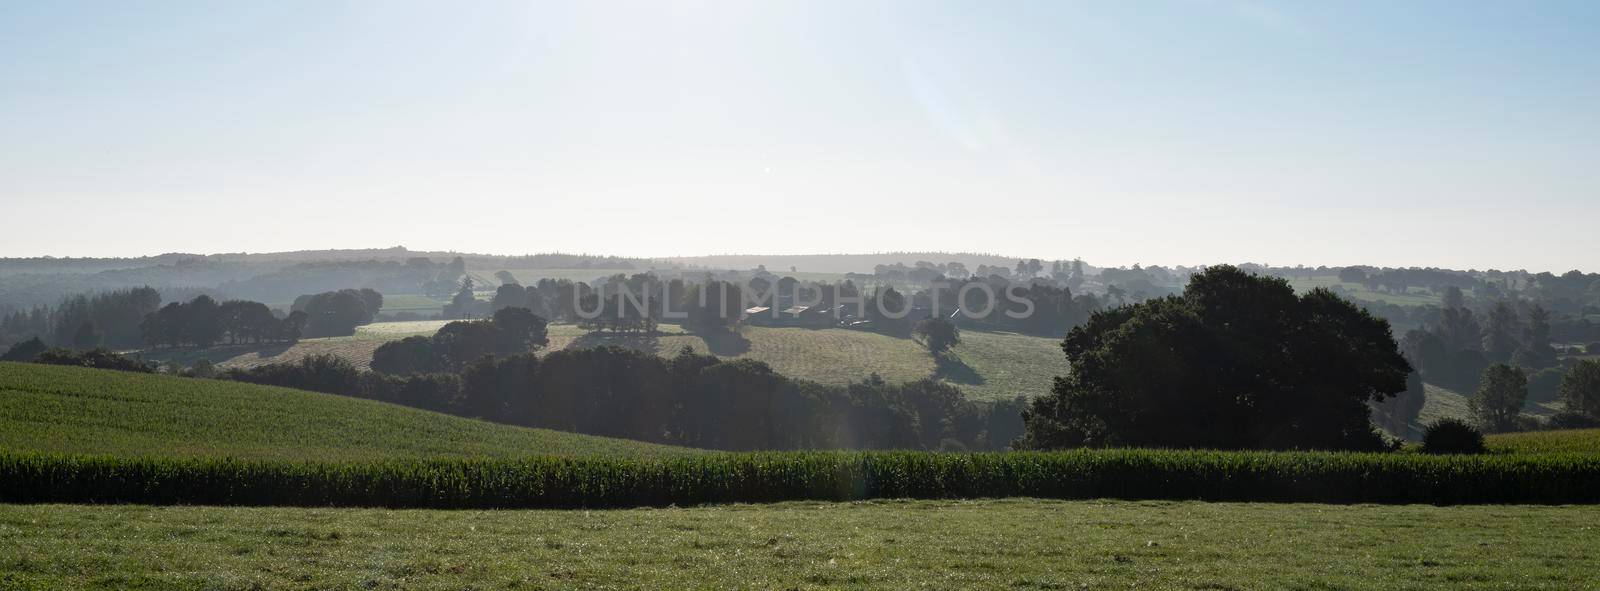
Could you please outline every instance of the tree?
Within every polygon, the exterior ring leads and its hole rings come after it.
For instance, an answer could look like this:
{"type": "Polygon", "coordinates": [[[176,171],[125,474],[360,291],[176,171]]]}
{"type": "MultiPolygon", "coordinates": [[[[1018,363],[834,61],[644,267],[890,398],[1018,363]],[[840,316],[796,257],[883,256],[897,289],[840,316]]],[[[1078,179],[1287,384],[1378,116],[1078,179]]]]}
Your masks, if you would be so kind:
{"type": "Polygon", "coordinates": [[[208,348],[219,342],[224,332],[219,312],[219,305],[211,296],[200,295],[188,303],[181,318],[183,339],[199,348],[208,348]]]}
{"type": "Polygon", "coordinates": [[[84,350],[92,349],[100,346],[104,339],[104,334],[101,332],[93,321],[85,321],[79,325],[72,338],[72,346],[77,349],[84,350]]]}
{"type": "Polygon", "coordinates": [[[1459,287],[1452,285],[1446,288],[1442,299],[1444,308],[1463,308],[1465,304],[1464,294],[1459,287]]]}
{"type": "Polygon", "coordinates": [[[1522,369],[1497,362],[1485,370],[1476,394],[1469,401],[1469,411],[1483,431],[1494,433],[1516,430],[1517,421],[1528,395],[1527,377],[1522,369]]]}
{"type": "Polygon", "coordinates": [[[1420,372],[1414,371],[1408,375],[1406,390],[1375,405],[1380,415],[1382,426],[1392,434],[1404,438],[1408,436],[1411,424],[1417,420],[1426,401],[1425,388],[1420,372]]]}
{"type": "Polygon", "coordinates": [[[459,371],[471,363],[485,356],[492,356],[496,348],[497,334],[489,321],[455,321],[445,325],[433,336],[433,349],[439,355],[441,368],[450,371],[459,371]]]}
{"type": "Polygon", "coordinates": [[[371,369],[378,372],[395,375],[406,375],[420,373],[430,373],[439,371],[438,356],[429,337],[419,336],[412,336],[396,341],[386,342],[375,350],[370,365],[371,369]]]}
{"type": "Polygon", "coordinates": [[[1281,278],[1261,277],[1227,265],[1208,268],[1193,277],[1181,296],[1169,296],[1095,313],[1086,324],[1072,330],[1062,345],[1070,368],[1067,376],[1057,378],[1052,393],[1034,400],[1024,415],[1026,430],[1016,447],[1037,449],[1085,446],[1199,447],[1229,449],[1381,449],[1384,441],[1372,430],[1367,402],[1379,402],[1406,389],[1411,366],[1399,353],[1387,322],[1321,288],[1300,296],[1281,278]]]}
{"type": "Polygon", "coordinates": [[[495,352],[499,355],[507,355],[534,351],[548,345],[547,320],[536,315],[526,308],[518,307],[508,307],[496,311],[491,320],[496,336],[495,352]]]}
{"type": "Polygon", "coordinates": [[[1567,410],[1581,412],[1594,417],[1600,417],[1600,360],[1591,359],[1578,362],[1569,369],[1560,386],[1560,394],[1567,410]]]}
{"type": "Polygon", "coordinates": [[[529,295],[528,290],[519,284],[507,283],[498,287],[491,306],[496,311],[508,308],[529,308],[529,295]]]}
{"type": "Polygon", "coordinates": [[[1504,363],[1510,360],[1519,344],[1518,338],[1520,321],[1514,309],[1504,301],[1499,301],[1492,309],[1483,328],[1482,349],[1489,360],[1496,363],[1504,363]]]}
{"type": "Polygon", "coordinates": [[[4,355],[0,357],[0,361],[23,362],[31,362],[49,348],[38,336],[17,343],[10,347],[4,355]]]}
{"type": "Polygon", "coordinates": [[[371,321],[374,313],[367,308],[373,298],[362,290],[347,289],[334,292],[325,292],[312,296],[304,307],[307,319],[305,334],[314,337],[337,336],[346,336],[354,334],[356,327],[371,321]]]}
{"type": "Polygon", "coordinates": [[[943,353],[960,342],[959,328],[949,320],[943,317],[931,317],[920,321],[916,324],[913,331],[914,335],[921,339],[930,352],[937,356],[943,353]]]}

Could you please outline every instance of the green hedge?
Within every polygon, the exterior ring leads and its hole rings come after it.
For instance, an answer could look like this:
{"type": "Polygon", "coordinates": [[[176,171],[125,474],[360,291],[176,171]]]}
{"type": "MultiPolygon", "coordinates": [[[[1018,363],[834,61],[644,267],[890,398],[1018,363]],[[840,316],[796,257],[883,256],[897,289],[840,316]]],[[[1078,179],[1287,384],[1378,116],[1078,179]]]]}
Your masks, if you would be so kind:
{"type": "Polygon", "coordinates": [[[1423,503],[1600,503],[1600,455],[1525,455],[1433,456],[1394,454],[1088,450],[1042,453],[803,452],[724,454],[661,459],[593,458],[535,458],[523,460],[459,460],[334,463],[182,459],[140,459],[29,454],[0,455],[0,502],[23,503],[51,502],[295,506],[365,506],[451,508],[616,507],[815,499],[1035,497],[1046,498],[1194,499],[1224,501],[1423,503]]]}

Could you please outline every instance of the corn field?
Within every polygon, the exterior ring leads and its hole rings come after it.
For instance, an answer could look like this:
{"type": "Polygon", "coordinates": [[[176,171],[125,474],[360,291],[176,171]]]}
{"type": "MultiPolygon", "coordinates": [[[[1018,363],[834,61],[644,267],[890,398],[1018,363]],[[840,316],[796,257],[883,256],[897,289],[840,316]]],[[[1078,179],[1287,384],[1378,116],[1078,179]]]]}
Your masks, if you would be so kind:
{"type": "Polygon", "coordinates": [[[652,506],[799,500],[852,500],[876,498],[974,498],[997,497],[1161,499],[1358,503],[1600,503],[1600,457],[1580,454],[1444,456],[1307,452],[1228,452],[1131,450],[1081,450],[1062,452],[955,454],[916,452],[826,452],[730,453],[661,458],[534,458],[515,460],[401,460],[355,463],[331,463],[193,458],[171,459],[35,454],[0,454],[0,503],[119,503],[280,506],[360,506],[436,508],[544,508],[652,506]]]}

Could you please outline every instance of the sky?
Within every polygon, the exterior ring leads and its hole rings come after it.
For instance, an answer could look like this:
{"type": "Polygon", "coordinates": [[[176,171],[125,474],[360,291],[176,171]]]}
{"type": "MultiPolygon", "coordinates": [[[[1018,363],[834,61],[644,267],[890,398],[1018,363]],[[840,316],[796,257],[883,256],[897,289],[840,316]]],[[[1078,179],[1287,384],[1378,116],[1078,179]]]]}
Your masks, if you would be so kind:
{"type": "Polygon", "coordinates": [[[1114,265],[1236,262],[1600,271],[1600,2],[917,1],[565,2],[163,2],[0,2],[0,256],[94,256],[390,247],[509,254],[561,251],[642,256],[968,250],[1114,265]]]}

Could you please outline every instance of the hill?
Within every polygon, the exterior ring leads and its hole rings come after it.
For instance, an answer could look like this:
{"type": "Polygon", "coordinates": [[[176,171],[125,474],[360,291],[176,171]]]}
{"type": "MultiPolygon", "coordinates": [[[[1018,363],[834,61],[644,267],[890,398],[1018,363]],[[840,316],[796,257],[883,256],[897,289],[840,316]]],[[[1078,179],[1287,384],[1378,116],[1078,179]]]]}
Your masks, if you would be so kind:
{"type": "Polygon", "coordinates": [[[400,458],[508,458],[538,455],[583,456],[664,456],[692,451],[646,443],[495,424],[371,401],[253,384],[29,364],[0,363],[0,452],[28,451],[154,457],[226,457],[256,459],[374,460],[400,458]]]}
{"type": "MultiPolygon", "coordinates": [[[[858,330],[745,326],[736,337],[707,338],[673,325],[661,325],[659,335],[645,335],[592,332],[574,325],[558,324],[549,326],[550,351],[569,347],[622,346],[669,357],[685,346],[727,358],[747,358],[763,361],[786,376],[837,385],[862,380],[874,373],[893,383],[935,377],[958,386],[974,400],[1040,396],[1050,389],[1052,377],[1066,371],[1058,339],[1003,332],[963,331],[962,344],[952,349],[960,363],[939,365],[921,344],[913,340],[858,330]]],[[[347,359],[360,368],[367,368],[374,350],[383,343],[413,335],[432,335],[445,321],[381,322],[360,327],[353,336],[304,339],[292,345],[252,346],[222,346],[201,350],[151,350],[140,353],[146,360],[175,361],[189,367],[203,357],[223,368],[246,368],[269,363],[294,361],[310,354],[335,354],[347,359]]]]}
{"type": "Polygon", "coordinates": [[[835,328],[822,329],[744,326],[737,336],[709,338],[685,331],[674,325],[662,325],[662,334],[652,336],[590,332],[571,325],[550,326],[550,349],[615,345],[670,356],[685,346],[727,358],[747,358],[763,361],[785,376],[836,385],[859,381],[875,373],[891,383],[934,377],[959,386],[969,399],[977,400],[1040,396],[1048,392],[1054,376],[1066,371],[1058,339],[1003,332],[962,331],[962,344],[952,349],[960,363],[940,365],[918,341],[865,331],[835,328]]]}

